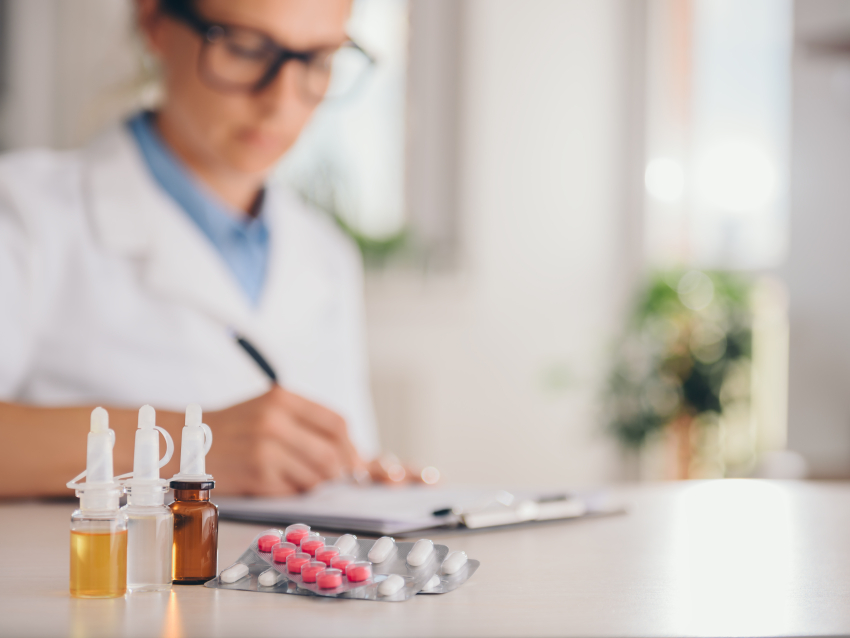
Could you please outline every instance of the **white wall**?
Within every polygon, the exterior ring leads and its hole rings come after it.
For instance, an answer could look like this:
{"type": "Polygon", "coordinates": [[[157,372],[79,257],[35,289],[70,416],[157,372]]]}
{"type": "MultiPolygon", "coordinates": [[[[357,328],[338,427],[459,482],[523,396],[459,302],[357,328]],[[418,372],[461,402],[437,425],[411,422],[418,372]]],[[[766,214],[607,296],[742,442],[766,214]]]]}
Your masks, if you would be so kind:
{"type": "Polygon", "coordinates": [[[790,292],[790,335],[789,447],[805,455],[814,477],[850,477],[850,320],[850,293],[845,282],[850,268],[850,178],[850,57],[823,54],[809,48],[812,43],[842,37],[846,43],[850,36],[850,4],[844,0],[807,0],[795,3],[796,49],[794,57],[793,107],[791,238],[789,263],[786,274],[790,292]]]}
{"type": "Polygon", "coordinates": [[[7,0],[9,41],[5,45],[11,62],[0,113],[0,144],[4,149],[36,146],[71,147],[79,145],[110,121],[117,119],[138,101],[134,83],[138,75],[138,59],[132,36],[132,2],[128,0],[7,0]]]}
{"type": "Polygon", "coordinates": [[[516,484],[590,483],[617,477],[614,448],[600,432],[599,395],[611,339],[621,320],[624,261],[630,240],[622,235],[624,127],[629,109],[625,87],[628,7],[618,0],[534,0],[473,0],[467,4],[462,24],[464,36],[461,134],[460,211],[463,226],[460,275],[429,279],[383,274],[368,281],[369,326],[376,399],[387,443],[402,455],[439,466],[449,479],[466,482],[501,482],[516,484]]]}
{"type": "Polygon", "coordinates": [[[55,44],[56,18],[55,3],[50,0],[7,0],[4,17],[6,21],[3,36],[7,39],[3,43],[5,80],[2,115],[0,115],[0,143],[4,149],[33,145],[51,145],[54,140],[55,82],[55,44]]]}

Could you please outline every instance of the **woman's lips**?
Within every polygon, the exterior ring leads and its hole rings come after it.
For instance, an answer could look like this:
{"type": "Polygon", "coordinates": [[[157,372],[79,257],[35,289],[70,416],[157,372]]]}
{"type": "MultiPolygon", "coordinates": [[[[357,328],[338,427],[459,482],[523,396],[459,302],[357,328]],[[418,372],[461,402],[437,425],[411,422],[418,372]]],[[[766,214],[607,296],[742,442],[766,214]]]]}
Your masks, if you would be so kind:
{"type": "Polygon", "coordinates": [[[240,140],[259,149],[271,151],[275,151],[282,146],[279,136],[259,131],[245,131],[239,136],[240,140]]]}

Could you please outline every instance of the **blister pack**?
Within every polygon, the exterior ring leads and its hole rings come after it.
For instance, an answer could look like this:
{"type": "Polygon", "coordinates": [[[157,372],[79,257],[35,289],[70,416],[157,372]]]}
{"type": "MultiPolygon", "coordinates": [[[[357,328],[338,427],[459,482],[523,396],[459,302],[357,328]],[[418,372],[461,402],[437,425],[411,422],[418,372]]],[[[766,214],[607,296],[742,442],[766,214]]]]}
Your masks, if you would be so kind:
{"type": "Polygon", "coordinates": [[[478,561],[468,561],[465,552],[449,552],[448,548],[425,539],[414,542],[397,542],[389,537],[372,540],[361,540],[350,534],[337,537],[325,537],[313,532],[306,525],[296,524],[282,530],[270,529],[258,534],[239,560],[205,585],[218,588],[395,602],[407,600],[429,586],[429,593],[446,593],[460,586],[478,567],[478,561]]]}
{"type": "Polygon", "coordinates": [[[414,595],[436,574],[448,552],[448,548],[425,539],[412,543],[408,542],[398,543],[388,536],[377,540],[359,540],[350,534],[340,537],[323,537],[303,529],[298,530],[299,536],[295,537],[291,526],[282,535],[276,530],[263,531],[252,543],[252,549],[284,578],[301,588],[321,596],[394,601],[406,600],[414,595]],[[298,548],[293,543],[285,539],[299,540],[298,548]]]}
{"type": "Polygon", "coordinates": [[[464,551],[455,551],[449,553],[439,569],[422,588],[419,594],[441,594],[448,593],[456,589],[472,576],[480,565],[479,561],[469,559],[464,551]]]}

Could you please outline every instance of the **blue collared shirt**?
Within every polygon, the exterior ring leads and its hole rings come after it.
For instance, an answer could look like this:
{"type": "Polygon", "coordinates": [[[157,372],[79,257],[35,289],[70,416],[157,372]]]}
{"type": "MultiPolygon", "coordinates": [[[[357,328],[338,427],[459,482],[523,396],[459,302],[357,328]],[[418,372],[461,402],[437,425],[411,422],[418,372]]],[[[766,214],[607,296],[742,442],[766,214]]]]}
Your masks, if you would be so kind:
{"type": "Polygon", "coordinates": [[[195,178],[170,149],[154,127],[151,113],[140,113],[129,120],[128,125],[155,180],[191,219],[216,248],[250,301],[256,306],[260,298],[264,284],[269,256],[269,232],[262,206],[257,216],[252,218],[239,211],[233,210],[195,178]]]}

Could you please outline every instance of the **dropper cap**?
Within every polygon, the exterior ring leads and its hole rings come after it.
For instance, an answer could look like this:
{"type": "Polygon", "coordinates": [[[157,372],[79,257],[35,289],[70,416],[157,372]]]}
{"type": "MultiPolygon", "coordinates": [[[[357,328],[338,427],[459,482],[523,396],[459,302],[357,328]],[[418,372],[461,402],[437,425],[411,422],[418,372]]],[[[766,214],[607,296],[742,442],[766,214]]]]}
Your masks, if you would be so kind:
{"type": "Polygon", "coordinates": [[[115,440],[114,431],[109,428],[109,419],[107,411],[101,407],[97,407],[92,412],[90,420],[90,431],[87,438],[87,461],[86,468],[87,484],[110,484],[114,483],[113,468],[113,456],[112,452],[115,440]]]}
{"type": "Polygon", "coordinates": [[[167,491],[168,482],[160,478],[159,469],[169,461],[173,454],[173,442],[168,432],[156,425],[156,414],[154,408],[148,404],[139,409],[138,426],[135,437],[133,478],[124,482],[128,497],[128,505],[162,505],[164,501],[164,492],[167,491]],[[162,459],[159,458],[159,432],[166,440],[166,452],[162,459]]]}
{"type": "Polygon", "coordinates": [[[175,489],[181,489],[180,483],[198,483],[203,485],[185,489],[210,489],[214,486],[212,476],[206,473],[205,464],[205,457],[212,444],[212,433],[208,425],[202,423],[202,410],[198,404],[191,404],[186,408],[185,419],[185,425],[182,432],[180,472],[171,478],[171,487],[175,489]]]}
{"type": "Polygon", "coordinates": [[[113,449],[115,441],[115,432],[109,428],[109,420],[107,411],[101,407],[97,407],[91,412],[90,429],[87,438],[87,457],[86,470],[66,485],[74,490],[81,501],[81,511],[110,511],[118,509],[121,489],[113,474],[113,449]],[[86,483],[76,483],[85,476],[86,483]]]}

